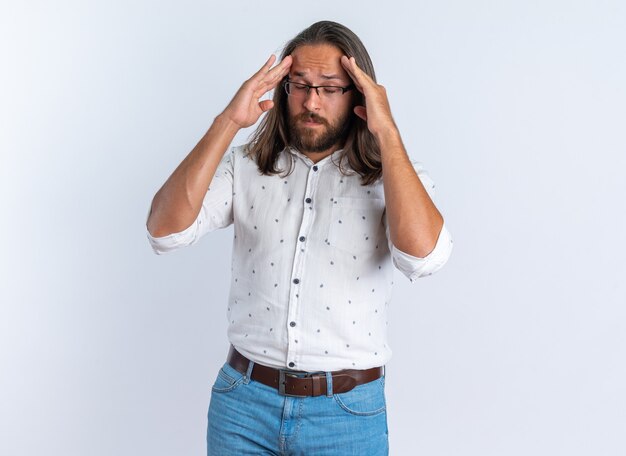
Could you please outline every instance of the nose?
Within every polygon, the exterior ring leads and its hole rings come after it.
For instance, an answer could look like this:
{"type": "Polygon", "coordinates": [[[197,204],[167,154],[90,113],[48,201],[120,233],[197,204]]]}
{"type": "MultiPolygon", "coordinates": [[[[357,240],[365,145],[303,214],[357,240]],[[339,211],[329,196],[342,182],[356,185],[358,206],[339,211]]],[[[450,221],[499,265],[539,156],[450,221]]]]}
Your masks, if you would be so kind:
{"type": "Polygon", "coordinates": [[[317,88],[310,88],[304,99],[303,105],[306,109],[310,111],[314,111],[319,110],[320,105],[321,101],[319,93],[317,88]]]}

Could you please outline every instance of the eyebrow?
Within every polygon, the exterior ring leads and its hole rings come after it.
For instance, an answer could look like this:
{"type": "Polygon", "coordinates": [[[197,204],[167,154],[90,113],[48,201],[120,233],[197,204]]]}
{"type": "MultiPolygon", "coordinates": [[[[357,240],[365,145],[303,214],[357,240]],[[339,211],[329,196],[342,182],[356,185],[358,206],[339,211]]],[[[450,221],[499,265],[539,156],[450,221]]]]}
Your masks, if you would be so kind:
{"type": "MultiPolygon", "coordinates": [[[[329,74],[331,75],[321,75],[321,78],[325,80],[331,80],[336,79],[341,80],[342,78],[341,76],[333,74],[329,74]]],[[[296,72],[295,71],[294,76],[301,77],[306,77],[306,73],[304,72],[296,72]]]]}

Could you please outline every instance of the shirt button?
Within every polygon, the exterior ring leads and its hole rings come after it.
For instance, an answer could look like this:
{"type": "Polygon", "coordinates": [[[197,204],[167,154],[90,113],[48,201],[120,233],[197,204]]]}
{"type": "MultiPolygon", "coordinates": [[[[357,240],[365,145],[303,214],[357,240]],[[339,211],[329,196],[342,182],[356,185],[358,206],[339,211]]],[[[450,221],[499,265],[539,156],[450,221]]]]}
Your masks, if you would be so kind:
{"type": "Polygon", "coordinates": [[[317,165],[316,165],[311,168],[315,171],[319,170],[318,169],[317,165]]]}
{"type": "Polygon", "coordinates": [[[294,367],[295,365],[295,363],[291,362],[289,363],[289,367],[294,367]]]}
{"type": "Polygon", "coordinates": [[[311,198],[306,198],[306,203],[311,203],[312,199],[311,201],[311,198]]]}
{"type": "Polygon", "coordinates": [[[296,325],[296,322],[292,321],[291,323],[290,321],[290,326],[293,327],[297,326],[296,325]]]}
{"type": "Polygon", "coordinates": [[[305,241],[305,237],[304,236],[300,236],[299,240],[301,241],[305,241]]]}
{"type": "Polygon", "coordinates": [[[299,279],[298,278],[294,278],[296,279],[293,279],[293,283],[297,284],[299,283],[299,279]]]}

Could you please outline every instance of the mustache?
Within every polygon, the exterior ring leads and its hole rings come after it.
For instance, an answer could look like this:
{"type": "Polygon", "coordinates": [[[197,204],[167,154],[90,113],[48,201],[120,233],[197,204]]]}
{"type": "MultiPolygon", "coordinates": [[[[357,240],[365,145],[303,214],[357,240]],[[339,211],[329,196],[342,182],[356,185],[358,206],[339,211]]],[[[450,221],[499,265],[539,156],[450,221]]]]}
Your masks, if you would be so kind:
{"type": "Polygon", "coordinates": [[[296,116],[295,120],[298,121],[312,121],[323,124],[327,126],[328,126],[328,122],[322,117],[312,112],[306,112],[296,116]]]}

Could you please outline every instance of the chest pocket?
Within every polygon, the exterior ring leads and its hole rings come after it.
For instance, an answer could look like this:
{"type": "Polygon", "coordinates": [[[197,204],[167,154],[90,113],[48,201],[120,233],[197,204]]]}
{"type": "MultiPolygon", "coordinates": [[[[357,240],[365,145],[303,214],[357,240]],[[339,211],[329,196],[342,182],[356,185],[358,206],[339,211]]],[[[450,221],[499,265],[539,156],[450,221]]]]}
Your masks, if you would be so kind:
{"type": "Polygon", "coordinates": [[[356,255],[375,249],[380,240],[382,232],[382,215],[385,207],[383,199],[343,197],[334,198],[331,211],[331,217],[328,234],[328,243],[332,246],[356,255]]]}

